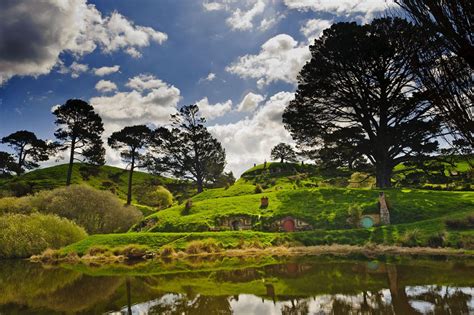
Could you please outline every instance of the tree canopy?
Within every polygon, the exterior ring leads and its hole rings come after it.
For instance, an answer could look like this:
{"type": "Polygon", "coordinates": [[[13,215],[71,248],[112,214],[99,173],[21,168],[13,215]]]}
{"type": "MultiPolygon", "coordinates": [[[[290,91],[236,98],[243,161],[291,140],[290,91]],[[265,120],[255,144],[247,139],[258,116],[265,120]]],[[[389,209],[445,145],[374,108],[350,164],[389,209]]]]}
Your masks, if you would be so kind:
{"type": "Polygon", "coordinates": [[[391,177],[394,166],[418,156],[427,154],[437,149],[438,143],[432,139],[440,132],[440,119],[431,111],[431,106],[416,83],[416,72],[412,66],[418,57],[418,51],[424,48],[424,42],[420,40],[418,28],[401,18],[383,18],[373,20],[371,24],[361,25],[354,23],[336,23],[322,33],[324,34],[310,46],[311,60],[304,66],[299,75],[295,98],[285,110],[283,117],[285,125],[299,145],[315,149],[332,144],[338,149],[337,141],[349,136],[350,146],[344,145],[344,149],[349,149],[348,156],[352,152],[355,157],[362,156],[371,162],[374,167],[378,187],[391,187],[391,177]]]}
{"type": "Polygon", "coordinates": [[[69,166],[67,176],[66,184],[70,186],[71,180],[73,163],[76,160],[97,165],[103,165],[105,162],[105,150],[103,146],[103,141],[101,137],[104,130],[102,120],[98,114],[94,112],[94,108],[85,101],[77,99],[70,99],[64,104],[56,108],[53,113],[56,117],[55,124],[59,127],[55,133],[56,138],[62,141],[62,149],[65,150],[69,149],[69,166]],[[77,158],[78,155],[82,156],[82,160],[77,158]]]}
{"type": "Polygon", "coordinates": [[[276,145],[276,146],[272,148],[271,153],[271,158],[275,160],[280,160],[281,163],[284,163],[285,161],[290,162],[294,162],[298,159],[296,159],[296,154],[294,150],[290,145],[284,143],[280,143],[276,145]]]}
{"type": "Polygon", "coordinates": [[[198,193],[203,191],[204,184],[208,183],[212,183],[219,179],[224,170],[226,162],[226,156],[225,151],[219,141],[212,136],[205,126],[205,118],[200,116],[198,105],[189,105],[181,108],[177,114],[172,115],[172,124],[171,128],[160,127],[155,130],[152,143],[153,155],[151,159],[150,170],[156,173],[168,173],[178,178],[192,180],[196,182],[198,193]]]}
{"type": "Polygon", "coordinates": [[[0,151],[0,177],[6,176],[10,176],[12,172],[14,172],[16,168],[16,164],[15,163],[14,158],[10,153],[2,151],[0,151]]]}
{"type": "Polygon", "coordinates": [[[54,153],[55,149],[55,144],[53,143],[49,144],[45,141],[39,138],[32,132],[24,130],[19,130],[1,139],[1,143],[6,144],[12,148],[15,153],[17,162],[14,166],[14,170],[18,175],[27,170],[35,168],[39,166],[38,162],[49,160],[50,155],[54,153]]]}
{"type": "Polygon", "coordinates": [[[120,154],[123,161],[130,163],[128,187],[127,200],[127,204],[130,205],[132,198],[132,181],[134,169],[137,167],[141,167],[141,165],[136,163],[140,163],[144,156],[140,151],[149,145],[150,139],[152,133],[151,129],[144,125],[136,125],[125,127],[121,130],[113,133],[108,139],[108,145],[112,148],[120,151],[120,154]]]}

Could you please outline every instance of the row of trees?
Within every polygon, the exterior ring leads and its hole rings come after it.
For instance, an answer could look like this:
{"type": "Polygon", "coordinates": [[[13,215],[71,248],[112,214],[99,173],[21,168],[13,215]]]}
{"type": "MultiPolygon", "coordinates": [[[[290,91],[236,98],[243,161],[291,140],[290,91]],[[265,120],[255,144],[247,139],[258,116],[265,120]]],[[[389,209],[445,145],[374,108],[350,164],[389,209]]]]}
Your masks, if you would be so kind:
{"type": "MultiPolygon", "coordinates": [[[[423,160],[440,149],[439,138],[448,135],[444,138],[471,153],[474,146],[473,137],[473,96],[471,55],[465,51],[473,52],[472,43],[456,50],[456,45],[448,39],[452,34],[442,28],[426,25],[437,21],[428,21],[419,14],[431,15],[430,10],[435,8],[427,3],[420,12],[421,5],[431,1],[401,1],[419,25],[400,18],[388,18],[376,19],[366,26],[353,23],[338,23],[325,30],[310,48],[312,58],[300,71],[295,98],[284,111],[283,121],[302,151],[310,158],[335,167],[342,166],[351,168],[366,167],[369,161],[375,174],[377,187],[390,187],[393,169],[397,164],[413,160],[423,160]]],[[[451,15],[459,14],[472,24],[472,5],[464,11],[456,9],[446,2],[435,1],[450,15],[451,27],[461,32],[451,15]]]]}
{"type": "MultiPolygon", "coordinates": [[[[223,177],[230,175],[223,172],[226,162],[226,154],[220,143],[210,134],[205,125],[205,118],[201,116],[197,105],[183,106],[178,113],[171,116],[171,123],[169,128],[163,127],[152,129],[145,125],[128,126],[119,131],[113,133],[107,140],[109,146],[119,152],[123,161],[128,163],[129,169],[127,204],[131,204],[132,196],[132,186],[133,172],[138,168],[145,168],[156,174],[165,175],[169,174],[176,178],[195,181],[198,193],[203,191],[205,185],[221,181],[223,177]]],[[[2,139],[2,143],[9,145],[15,154],[0,151],[0,171],[4,174],[15,172],[19,175],[26,170],[38,167],[38,162],[45,161],[60,151],[69,151],[69,158],[66,185],[71,185],[73,162],[78,161],[96,165],[103,165],[105,161],[105,150],[102,138],[104,130],[102,119],[87,102],[76,99],[70,99],[63,105],[56,108],[53,113],[56,117],[55,123],[59,128],[54,132],[58,142],[48,142],[37,138],[31,131],[18,131],[2,139]]]]}

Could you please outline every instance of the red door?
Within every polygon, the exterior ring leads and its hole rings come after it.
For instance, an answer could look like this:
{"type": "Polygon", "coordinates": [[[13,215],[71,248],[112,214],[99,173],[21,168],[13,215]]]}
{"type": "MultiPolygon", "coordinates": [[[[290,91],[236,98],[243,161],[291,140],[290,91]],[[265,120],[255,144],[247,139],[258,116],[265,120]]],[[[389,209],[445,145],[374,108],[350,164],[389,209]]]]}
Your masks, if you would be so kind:
{"type": "Polygon", "coordinates": [[[295,230],[295,222],[291,219],[285,219],[282,225],[283,226],[283,230],[287,232],[294,232],[295,230]]]}

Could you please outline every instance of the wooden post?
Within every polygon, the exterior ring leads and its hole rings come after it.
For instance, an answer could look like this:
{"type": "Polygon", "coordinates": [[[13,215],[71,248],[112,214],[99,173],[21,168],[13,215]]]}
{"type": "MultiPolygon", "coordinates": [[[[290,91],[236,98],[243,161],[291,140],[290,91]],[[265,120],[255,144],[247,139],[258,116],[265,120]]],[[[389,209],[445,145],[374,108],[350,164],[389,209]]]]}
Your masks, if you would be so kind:
{"type": "Polygon", "coordinates": [[[380,217],[380,221],[382,225],[389,225],[390,223],[390,215],[386,200],[384,192],[380,192],[379,197],[380,217]]]}

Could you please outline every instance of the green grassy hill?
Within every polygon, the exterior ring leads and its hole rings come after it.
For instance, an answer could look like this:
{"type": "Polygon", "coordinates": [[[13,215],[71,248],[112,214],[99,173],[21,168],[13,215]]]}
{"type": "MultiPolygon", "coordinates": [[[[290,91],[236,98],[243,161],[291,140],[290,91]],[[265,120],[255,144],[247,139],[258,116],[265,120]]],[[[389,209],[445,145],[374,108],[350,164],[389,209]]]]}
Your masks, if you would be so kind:
{"type": "MultiPolygon", "coordinates": [[[[0,178],[0,190],[6,193],[11,192],[16,195],[22,195],[43,190],[48,190],[60,187],[65,186],[68,164],[63,164],[46,168],[38,169],[24,174],[18,177],[6,178],[0,178]]],[[[76,163],[73,168],[72,179],[72,184],[87,184],[97,189],[113,191],[120,199],[126,199],[128,179],[128,170],[110,166],[91,167],[84,164],[76,163]]],[[[194,189],[187,183],[164,177],[152,175],[144,172],[135,171],[133,177],[133,186],[137,187],[141,185],[163,185],[172,192],[175,197],[179,198],[183,198],[194,193],[194,189]]]]}

